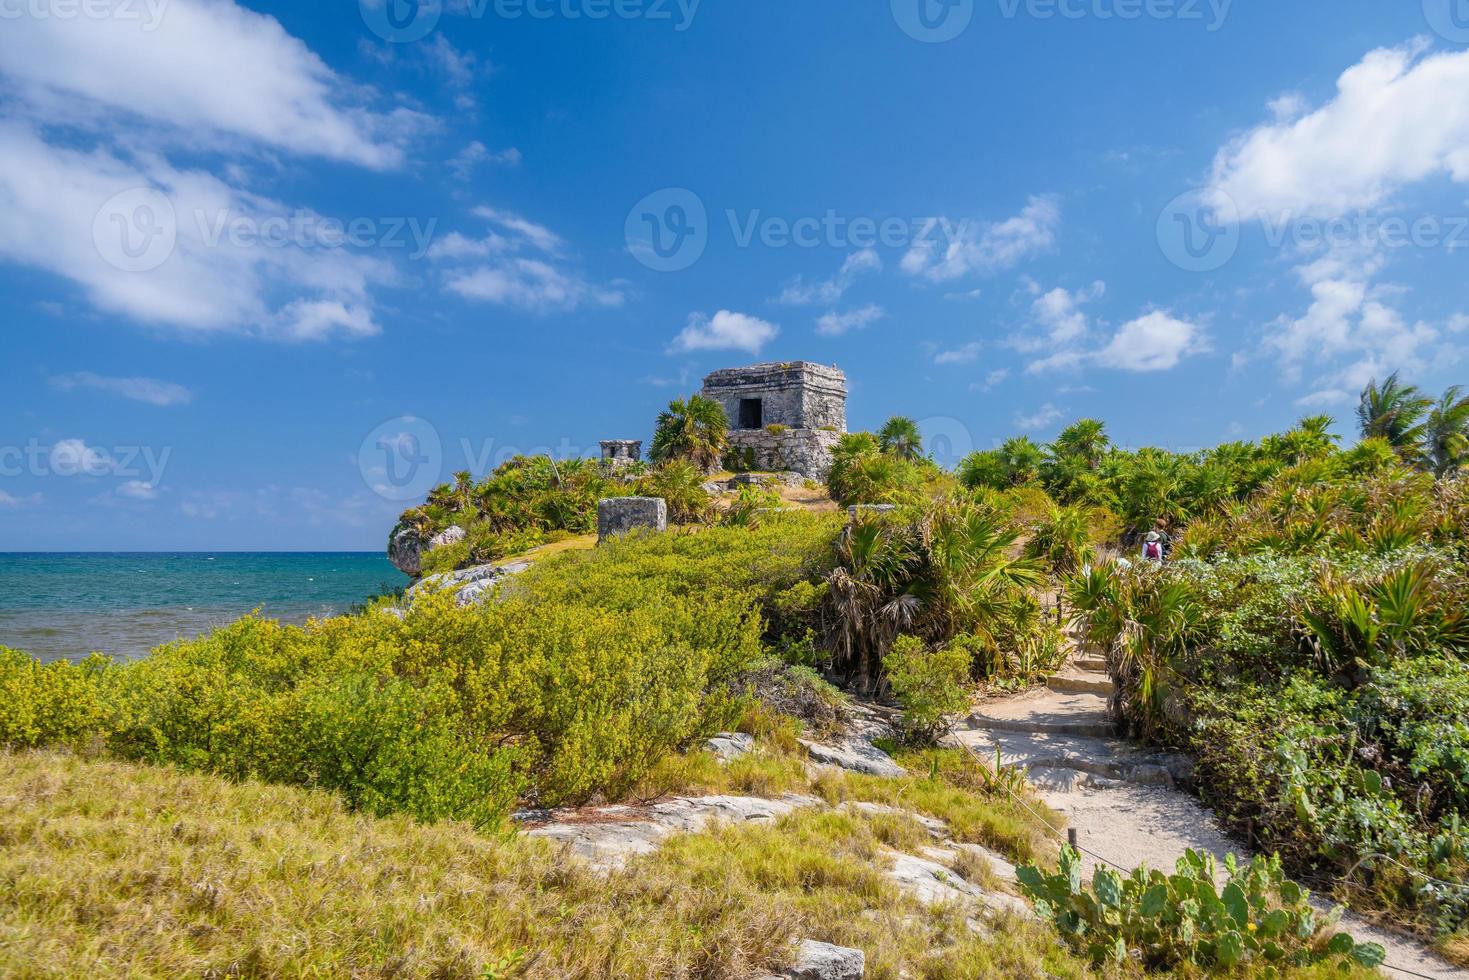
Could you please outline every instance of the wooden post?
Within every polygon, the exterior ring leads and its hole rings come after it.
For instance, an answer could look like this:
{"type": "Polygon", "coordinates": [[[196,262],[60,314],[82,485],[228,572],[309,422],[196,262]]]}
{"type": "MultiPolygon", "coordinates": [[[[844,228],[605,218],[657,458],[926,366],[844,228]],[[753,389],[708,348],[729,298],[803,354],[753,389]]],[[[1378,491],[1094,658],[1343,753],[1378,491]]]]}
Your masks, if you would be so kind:
{"type": "Polygon", "coordinates": [[[1067,834],[1069,846],[1074,850],[1078,850],[1078,832],[1076,828],[1068,828],[1067,834]]]}

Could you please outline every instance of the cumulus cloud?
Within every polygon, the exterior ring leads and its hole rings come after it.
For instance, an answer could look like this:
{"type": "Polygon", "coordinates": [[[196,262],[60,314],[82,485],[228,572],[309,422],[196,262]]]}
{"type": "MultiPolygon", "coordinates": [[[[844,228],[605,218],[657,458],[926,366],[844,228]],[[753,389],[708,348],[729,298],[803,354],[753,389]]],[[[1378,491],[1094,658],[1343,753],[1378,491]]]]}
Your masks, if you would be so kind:
{"type": "Polygon", "coordinates": [[[1469,183],[1469,101],[1462,96],[1469,88],[1469,50],[1429,54],[1421,41],[1406,46],[1374,50],[1338,78],[1336,97],[1310,113],[1299,96],[1286,96],[1271,103],[1273,121],[1250,130],[1222,149],[1215,158],[1210,189],[1216,205],[1227,212],[1229,201],[1244,216],[1292,214],[1328,218],[1383,203],[1404,186],[1438,175],[1469,183]]]}
{"type": "Polygon", "coordinates": [[[1106,346],[1091,355],[1090,359],[1100,366],[1135,372],[1153,372],[1173,369],[1187,356],[1207,351],[1209,347],[1203,331],[1198,325],[1176,317],[1164,311],[1154,311],[1130,321],[1121,327],[1106,346]]]}
{"type": "Polygon", "coordinates": [[[49,468],[53,474],[61,476],[105,476],[113,470],[115,463],[110,454],[104,449],[88,446],[84,440],[77,438],[59,440],[51,448],[49,454],[49,468]]]}
{"type": "Polygon", "coordinates": [[[978,341],[972,341],[955,348],[939,351],[934,356],[934,363],[940,365],[955,365],[972,363],[977,359],[983,347],[982,343],[978,341]]]}
{"type": "Polygon", "coordinates": [[[867,305],[847,312],[829,312],[821,316],[817,322],[817,333],[824,336],[839,336],[854,330],[859,330],[882,318],[886,315],[882,308],[874,304],[867,305]]]}
{"type": "Polygon", "coordinates": [[[669,348],[670,354],[712,350],[736,350],[758,355],[763,347],[778,335],[779,327],[760,318],[721,309],[711,318],[701,313],[692,314],[683,330],[676,336],[669,348]]]}
{"type": "Polygon", "coordinates": [[[118,496],[132,500],[149,501],[157,499],[158,493],[157,487],[150,483],[139,480],[129,480],[118,486],[114,491],[118,496]]]}
{"type": "Polygon", "coordinates": [[[780,303],[790,305],[831,305],[838,302],[861,275],[882,270],[882,260],[874,249],[867,248],[848,255],[837,273],[830,279],[808,283],[802,276],[797,276],[786,285],[777,299],[780,303]]]}
{"type": "Polygon", "coordinates": [[[1009,268],[1032,256],[1049,250],[1054,246],[1061,220],[1060,204],[1053,196],[1032,196],[1020,214],[1000,222],[976,225],[968,222],[952,222],[947,219],[931,219],[923,224],[917,237],[901,261],[900,267],[905,273],[935,282],[947,282],[972,274],[1009,268]]]}
{"type": "Polygon", "coordinates": [[[1019,338],[1014,345],[1025,351],[1045,354],[1026,366],[1029,373],[1094,366],[1137,372],[1167,371],[1177,366],[1184,358],[1210,350],[1204,327],[1161,310],[1147,312],[1109,333],[1104,324],[1094,324],[1080,305],[1100,299],[1105,293],[1105,284],[1099,280],[1087,288],[1073,292],[1058,288],[1043,292],[1033,284],[1032,316],[1040,333],[1019,338]]]}
{"type": "Polygon", "coordinates": [[[1047,403],[1031,414],[1017,413],[1013,420],[1015,426],[1020,430],[1030,432],[1044,429],[1052,425],[1064,417],[1064,413],[1053,404],[1047,403]]]}
{"type": "Polygon", "coordinates": [[[451,266],[445,276],[445,288],[466,299],[511,306],[537,313],[573,310],[583,306],[615,307],[624,303],[625,295],[619,287],[595,285],[570,268],[561,258],[565,242],[549,228],[510,212],[482,205],[471,212],[494,226],[484,237],[475,239],[454,233],[434,243],[428,252],[429,258],[451,266]]]}
{"type": "Polygon", "coordinates": [[[130,0],[94,0],[114,10],[112,16],[7,18],[0,36],[0,68],[27,101],[41,108],[51,121],[147,123],[155,137],[206,147],[231,138],[296,154],[341,160],[375,169],[390,169],[403,163],[403,140],[426,125],[426,118],[404,109],[375,111],[363,102],[372,93],[341,78],[301,41],[288,33],[273,17],[251,11],[229,0],[171,0],[150,30],[125,13],[145,7],[130,0]]]}
{"type": "Polygon", "coordinates": [[[128,399],[162,407],[186,404],[192,400],[193,394],[189,389],[179,384],[143,377],[106,377],[87,371],[81,371],[51,378],[52,385],[61,391],[70,391],[82,388],[97,390],[117,395],[128,399]]]}
{"type": "Polygon", "coordinates": [[[515,146],[499,151],[490,151],[482,142],[473,141],[448,161],[447,165],[455,177],[463,182],[469,180],[479,166],[487,164],[494,165],[517,166],[522,160],[521,152],[515,146]]]}

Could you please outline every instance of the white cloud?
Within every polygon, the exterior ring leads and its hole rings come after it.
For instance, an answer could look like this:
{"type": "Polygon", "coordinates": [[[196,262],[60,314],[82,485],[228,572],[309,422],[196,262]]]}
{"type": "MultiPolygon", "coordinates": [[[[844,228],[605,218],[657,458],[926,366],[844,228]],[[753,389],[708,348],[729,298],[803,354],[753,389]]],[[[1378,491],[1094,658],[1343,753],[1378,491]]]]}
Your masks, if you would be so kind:
{"type": "Polygon", "coordinates": [[[1033,303],[1032,312],[1035,319],[1045,331],[1044,338],[1028,346],[1044,346],[1052,348],[1069,346],[1085,339],[1089,331],[1088,317],[1078,308],[1082,304],[1098,300],[1105,295],[1105,282],[1097,281],[1088,287],[1073,293],[1058,287],[1038,296],[1033,303]]]}
{"type": "Polygon", "coordinates": [[[596,287],[541,260],[528,258],[514,258],[495,265],[487,265],[451,274],[446,283],[448,290],[468,299],[513,306],[535,312],[547,312],[555,310],[572,310],[586,304],[613,307],[621,305],[625,298],[619,290],[596,287]]]}
{"type": "Polygon", "coordinates": [[[80,388],[87,388],[115,394],[125,398],[161,407],[186,404],[192,400],[192,392],[182,385],[144,377],[105,377],[86,370],[52,378],[52,385],[62,391],[70,391],[80,388]]]}
{"type": "Polygon", "coordinates": [[[1203,330],[1196,324],[1177,318],[1164,311],[1153,311],[1123,325],[1105,347],[1091,355],[1091,359],[1101,366],[1136,372],[1149,372],[1173,369],[1186,357],[1209,350],[1203,330]]]}
{"type": "Polygon", "coordinates": [[[0,257],[55,273],[78,284],[97,308],[141,322],[189,331],[238,333],[271,338],[292,337],[289,309],[297,301],[330,301],[370,310],[369,285],[389,285],[398,279],[392,265],[382,258],[307,243],[274,245],[216,235],[223,222],[238,222],[259,229],[271,220],[289,222],[307,212],[237,189],[205,171],[176,169],[155,155],[129,160],[103,147],[87,152],[51,146],[26,124],[0,122],[0,198],[6,202],[6,220],[0,223],[0,257]],[[134,244],[140,241],[132,232],[109,221],[139,217],[131,203],[112,215],[116,195],[135,192],[146,187],[154,224],[177,235],[171,251],[157,267],[139,273],[118,264],[123,233],[134,244]]]}
{"type": "Polygon", "coordinates": [[[832,311],[821,316],[817,322],[817,333],[824,336],[840,336],[852,330],[859,330],[882,318],[886,315],[882,308],[874,304],[867,305],[844,313],[832,311]]]}
{"type": "Polygon", "coordinates": [[[738,350],[758,355],[764,346],[778,335],[779,329],[776,325],[752,316],[721,309],[711,318],[699,313],[692,314],[687,324],[670,345],[670,353],[679,353],[710,350],[738,350]]]}
{"type": "Polygon", "coordinates": [[[482,239],[471,239],[455,232],[435,242],[428,251],[429,258],[448,263],[474,260],[468,265],[457,267],[446,273],[446,289],[468,299],[517,307],[534,312],[569,311],[586,305],[616,307],[626,300],[621,288],[593,284],[557,261],[565,244],[551,229],[504,210],[481,206],[471,212],[496,226],[482,239]],[[527,251],[540,253],[539,257],[526,256],[527,251]]]}
{"type": "Polygon", "coordinates": [[[515,166],[522,162],[522,155],[517,148],[511,147],[504,150],[492,152],[482,142],[473,141],[448,161],[447,166],[457,179],[464,181],[469,180],[478,166],[482,164],[495,164],[509,166],[515,166]]]}
{"type": "Polygon", "coordinates": [[[916,239],[901,261],[900,268],[906,273],[936,282],[947,282],[967,275],[1012,267],[1027,258],[1053,248],[1061,220],[1059,202],[1053,196],[1033,196],[1020,214],[1001,222],[975,226],[967,222],[952,222],[946,219],[931,219],[925,223],[916,239]]]}
{"type": "Polygon", "coordinates": [[[937,352],[934,357],[934,363],[938,365],[955,365],[972,363],[977,359],[983,347],[981,342],[973,341],[952,349],[937,352]]]}
{"type": "Polygon", "coordinates": [[[51,448],[49,454],[49,468],[52,473],[59,476],[103,476],[111,472],[116,463],[105,449],[88,446],[83,439],[70,438],[56,442],[51,448]]]}
{"type": "Polygon", "coordinates": [[[816,304],[831,305],[837,303],[861,274],[882,270],[882,260],[874,249],[867,248],[848,255],[837,273],[831,279],[810,283],[798,275],[785,286],[776,301],[787,305],[811,305],[816,304]]]}
{"type": "Polygon", "coordinates": [[[0,72],[9,77],[23,99],[51,121],[116,124],[141,123],[153,126],[153,136],[217,150],[220,139],[233,138],[302,155],[339,159],[375,169],[391,169],[403,163],[405,138],[427,125],[425,117],[405,109],[376,113],[362,104],[371,91],[344,81],[301,41],[287,33],[274,18],[245,9],[230,0],[171,0],[151,30],[120,13],[145,7],[131,0],[89,0],[115,9],[112,16],[6,18],[0,37],[0,72]]]}
{"type": "Polygon", "coordinates": [[[117,487],[114,491],[118,496],[134,500],[149,501],[156,499],[158,495],[158,490],[154,485],[140,480],[130,480],[117,487]]]}
{"type": "Polygon", "coordinates": [[[1422,41],[1402,47],[1373,50],[1339,77],[1336,97],[1317,110],[1300,116],[1304,105],[1288,96],[1271,104],[1276,120],[1246,132],[1219,152],[1214,162],[1211,186],[1217,204],[1227,199],[1245,216],[1294,214],[1328,218],[1384,203],[1401,187],[1442,174],[1458,182],[1469,182],[1469,65],[1469,50],[1426,55],[1422,41]]]}
{"type": "Polygon", "coordinates": [[[0,507],[16,508],[38,504],[42,499],[41,494],[37,493],[24,497],[17,497],[3,490],[0,490],[0,507]]]}
{"type": "Polygon", "coordinates": [[[1001,368],[990,371],[981,382],[977,382],[970,385],[970,391],[989,391],[1005,381],[1011,373],[1008,368],[1001,368]]]}
{"type": "Polygon", "coordinates": [[[1046,403],[1034,413],[1028,415],[1019,413],[1013,419],[1014,424],[1017,428],[1027,432],[1044,429],[1054,424],[1064,416],[1063,412],[1051,403],[1046,403]]]}

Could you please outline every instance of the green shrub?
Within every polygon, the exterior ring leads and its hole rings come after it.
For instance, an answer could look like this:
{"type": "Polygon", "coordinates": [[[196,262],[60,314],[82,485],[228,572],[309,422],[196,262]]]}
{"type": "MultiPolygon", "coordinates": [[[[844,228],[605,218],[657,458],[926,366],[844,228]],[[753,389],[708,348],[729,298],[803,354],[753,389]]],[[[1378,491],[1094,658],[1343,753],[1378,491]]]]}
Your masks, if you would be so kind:
{"type": "Polygon", "coordinates": [[[22,652],[0,646],[0,746],[19,749],[54,744],[75,744],[96,730],[102,716],[101,685],[102,676],[110,662],[96,654],[76,666],[64,660],[44,665],[22,652]]]}
{"type": "Polygon", "coordinates": [[[1310,905],[1308,892],[1283,877],[1279,858],[1258,857],[1241,868],[1231,854],[1226,858],[1227,884],[1217,887],[1213,856],[1189,850],[1172,876],[1141,867],[1126,876],[1098,867],[1089,889],[1082,886],[1080,854],[1068,847],[1062,850],[1059,872],[1049,875],[1030,865],[1017,870],[1022,889],[1035,903],[1036,915],[1052,923],[1075,951],[1089,955],[1097,963],[1125,964],[1136,950],[1146,968],[1166,971],[1188,963],[1212,970],[1241,971],[1256,965],[1304,966],[1334,960],[1373,969],[1385,960],[1385,950],[1377,944],[1357,944],[1349,934],[1340,931],[1321,943],[1317,938],[1335,925],[1341,909],[1321,917],[1310,905]]]}
{"type": "Polygon", "coordinates": [[[918,637],[899,636],[883,660],[887,681],[904,709],[903,726],[909,738],[918,742],[930,742],[948,728],[948,717],[969,705],[968,683],[971,667],[970,653],[961,646],[947,646],[931,651],[918,637]]]}

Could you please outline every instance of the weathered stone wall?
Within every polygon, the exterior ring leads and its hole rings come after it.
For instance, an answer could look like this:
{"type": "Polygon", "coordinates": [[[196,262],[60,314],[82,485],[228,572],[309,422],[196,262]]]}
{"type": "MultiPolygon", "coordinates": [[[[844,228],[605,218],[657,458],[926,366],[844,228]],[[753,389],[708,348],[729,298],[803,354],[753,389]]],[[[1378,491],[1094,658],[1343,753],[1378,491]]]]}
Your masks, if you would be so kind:
{"type": "Polygon", "coordinates": [[[601,457],[604,463],[614,469],[619,469],[636,463],[641,460],[642,452],[642,440],[602,440],[600,444],[601,450],[601,457]]]}
{"type": "Polygon", "coordinates": [[[767,363],[717,371],[705,377],[702,395],[720,403],[724,408],[733,430],[741,430],[741,400],[758,398],[762,403],[762,426],[783,425],[795,429],[832,428],[839,432],[845,432],[847,387],[844,373],[838,368],[803,362],[767,363]]]}
{"type": "Polygon", "coordinates": [[[832,450],[840,438],[841,433],[815,429],[790,429],[776,432],[761,430],[731,430],[728,439],[731,450],[742,455],[746,449],[753,452],[754,469],[771,472],[793,471],[815,480],[824,479],[832,464],[832,450]]]}
{"type": "Polygon", "coordinates": [[[601,499],[598,505],[598,530],[599,542],[606,540],[610,537],[623,535],[638,528],[661,532],[667,530],[667,509],[665,500],[661,498],[631,497],[601,499]]]}

